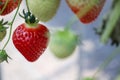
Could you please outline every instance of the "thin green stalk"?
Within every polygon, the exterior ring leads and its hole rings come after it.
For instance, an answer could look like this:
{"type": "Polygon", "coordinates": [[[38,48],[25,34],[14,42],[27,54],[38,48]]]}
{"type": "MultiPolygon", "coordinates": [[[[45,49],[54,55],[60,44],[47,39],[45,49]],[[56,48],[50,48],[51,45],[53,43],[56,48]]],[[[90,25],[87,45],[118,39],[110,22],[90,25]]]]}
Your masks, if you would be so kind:
{"type": "Polygon", "coordinates": [[[76,15],[74,15],[67,23],[65,29],[70,29],[73,24],[78,20],[76,17],[76,15]]]}
{"type": "Polygon", "coordinates": [[[96,75],[108,65],[120,52],[120,46],[114,50],[107,58],[106,60],[105,58],[105,60],[101,65],[97,71],[96,71],[92,77],[92,79],[95,79],[96,75]]]}
{"type": "Polygon", "coordinates": [[[1,11],[0,12],[0,16],[2,14],[6,7],[9,1],[10,0],[6,0],[6,1],[1,11]]]}
{"type": "Polygon", "coordinates": [[[26,4],[28,12],[30,12],[30,10],[28,4],[28,0],[26,0],[26,4]]]}
{"type": "Polygon", "coordinates": [[[10,29],[9,36],[7,41],[3,47],[2,50],[4,50],[8,43],[10,39],[12,32],[13,23],[14,23],[16,17],[20,7],[20,4],[21,0],[19,0],[19,2],[17,10],[13,18],[11,23],[10,24],[10,29]]]}

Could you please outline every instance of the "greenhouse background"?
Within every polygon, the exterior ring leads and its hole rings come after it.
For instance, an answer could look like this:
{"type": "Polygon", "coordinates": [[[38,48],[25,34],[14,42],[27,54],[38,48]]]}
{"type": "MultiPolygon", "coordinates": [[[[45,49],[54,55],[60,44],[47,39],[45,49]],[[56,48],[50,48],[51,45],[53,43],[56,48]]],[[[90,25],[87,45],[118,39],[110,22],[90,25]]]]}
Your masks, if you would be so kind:
{"type": "MultiPolygon", "coordinates": [[[[112,51],[117,47],[109,45],[111,44],[110,43],[109,41],[107,45],[102,44],[99,40],[99,36],[94,33],[96,32],[92,29],[95,27],[99,27],[101,25],[103,17],[107,14],[110,9],[111,4],[112,0],[107,0],[103,9],[100,15],[96,21],[90,24],[83,24],[76,18],[77,21],[72,25],[71,29],[76,32],[79,36],[81,40],[81,44],[78,44],[78,45],[73,54],[69,57],[65,59],[59,59],[55,57],[49,49],[49,46],[42,56],[35,62],[31,63],[25,60],[23,56],[17,51],[13,45],[12,40],[11,40],[6,49],[9,54],[10,57],[12,57],[12,60],[9,60],[9,63],[3,62],[0,66],[0,80],[80,80],[84,77],[91,77],[96,71],[99,67],[110,54],[112,54],[112,51]]],[[[48,22],[44,23],[42,24],[44,24],[50,29],[51,33],[59,29],[60,29],[64,28],[67,23],[75,16],[71,10],[69,8],[65,2],[65,0],[61,0],[61,3],[58,11],[54,18],[48,22]]],[[[99,80],[114,80],[117,74],[119,73],[118,70],[120,66],[119,61],[119,55],[114,59],[110,63],[104,70],[99,73],[98,72],[97,78],[98,76],[99,80]]],[[[18,25],[25,21],[24,20],[18,16],[17,16],[16,20],[14,24],[13,31],[17,26],[18,25]]],[[[12,15],[16,12],[14,10],[13,12],[5,17],[6,20],[11,20],[12,15]]],[[[22,10],[25,2],[23,1],[21,5],[20,10],[22,10]]],[[[0,45],[4,44],[5,42],[4,40],[0,45]]],[[[7,39],[7,38],[8,37],[4,38],[7,39]]]]}

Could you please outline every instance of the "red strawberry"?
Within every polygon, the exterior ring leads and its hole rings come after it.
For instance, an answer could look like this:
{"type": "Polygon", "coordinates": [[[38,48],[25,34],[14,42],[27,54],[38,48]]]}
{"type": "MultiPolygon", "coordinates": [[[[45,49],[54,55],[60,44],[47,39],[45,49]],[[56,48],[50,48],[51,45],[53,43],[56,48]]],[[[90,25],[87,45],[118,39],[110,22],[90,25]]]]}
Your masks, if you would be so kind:
{"type": "Polygon", "coordinates": [[[97,0],[99,1],[95,0],[98,2],[96,2],[93,0],[66,0],[66,1],[68,5],[71,9],[78,17],[82,23],[90,23],[96,19],[100,13],[103,7],[106,0],[97,0]]]}
{"type": "Polygon", "coordinates": [[[37,21],[35,22],[33,15],[32,16],[28,16],[29,14],[28,12],[27,15],[25,13],[26,23],[24,23],[17,27],[13,34],[13,35],[12,39],[15,46],[19,51],[27,60],[31,62],[36,61],[39,57],[45,50],[48,44],[49,38],[49,30],[46,28],[47,27],[41,24],[36,23],[37,21]],[[30,20],[27,19],[29,18],[30,20]],[[29,17],[26,17],[27,16],[29,17]]]}
{"type": "Polygon", "coordinates": [[[0,13],[2,14],[0,14],[1,15],[3,16],[8,14],[14,10],[18,5],[19,1],[23,1],[21,0],[9,0],[7,4],[7,5],[2,13],[1,12],[1,10],[2,10],[7,0],[0,0],[0,13]]]}

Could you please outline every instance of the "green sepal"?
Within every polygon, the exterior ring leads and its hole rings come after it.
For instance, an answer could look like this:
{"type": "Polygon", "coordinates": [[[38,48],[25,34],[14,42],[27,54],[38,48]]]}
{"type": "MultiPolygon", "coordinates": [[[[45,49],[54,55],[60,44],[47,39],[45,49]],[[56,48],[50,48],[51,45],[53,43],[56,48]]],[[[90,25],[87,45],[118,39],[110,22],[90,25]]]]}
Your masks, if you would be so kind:
{"type": "Polygon", "coordinates": [[[5,60],[8,64],[8,57],[10,59],[12,58],[8,56],[5,50],[0,50],[0,63],[4,62],[5,60]]]}
{"type": "Polygon", "coordinates": [[[19,16],[25,19],[25,22],[28,24],[37,24],[39,21],[32,13],[28,11],[29,12],[25,12],[25,10],[23,10],[23,14],[22,16],[19,12],[19,16]]]}
{"type": "Polygon", "coordinates": [[[7,25],[8,23],[8,21],[4,22],[4,19],[1,19],[0,22],[0,32],[6,30],[8,28],[4,26],[7,25]]]}

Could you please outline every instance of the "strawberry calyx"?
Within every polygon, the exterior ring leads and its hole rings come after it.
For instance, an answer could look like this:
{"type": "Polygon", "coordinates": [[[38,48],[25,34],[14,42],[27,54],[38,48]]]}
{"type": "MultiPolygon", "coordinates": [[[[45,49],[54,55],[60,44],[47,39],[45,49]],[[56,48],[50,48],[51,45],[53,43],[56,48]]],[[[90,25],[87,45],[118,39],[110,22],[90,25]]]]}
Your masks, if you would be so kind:
{"type": "Polygon", "coordinates": [[[8,58],[11,59],[11,57],[7,55],[6,51],[4,50],[0,50],[0,63],[3,63],[1,62],[6,61],[8,64],[8,58]]]}
{"type": "MultiPolygon", "coordinates": [[[[0,21],[0,29],[1,31],[0,31],[0,37],[1,37],[1,32],[4,32],[4,34],[6,34],[6,29],[7,29],[7,27],[5,27],[5,25],[9,25],[10,29],[8,38],[5,44],[4,44],[2,49],[0,49],[0,63],[4,61],[8,62],[8,57],[10,59],[12,58],[7,55],[6,51],[5,51],[5,49],[8,43],[8,44],[12,33],[13,22],[14,23],[16,17],[20,7],[20,2],[21,2],[21,0],[19,0],[19,4],[18,7],[15,13],[15,14],[11,22],[9,23],[8,22],[3,22],[4,21],[3,19],[0,21]]],[[[3,13],[0,11],[0,14],[3,13]]],[[[14,1],[17,1],[17,0],[14,0],[14,1]]],[[[9,0],[7,0],[8,2],[9,0]]],[[[6,7],[6,6],[3,6],[6,7]]],[[[7,4],[7,3],[6,3],[7,4]]],[[[3,10],[3,9],[2,9],[3,10]]],[[[3,33],[2,33],[3,34],[3,33]]],[[[2,35],[3,36],[3,35],[2,35]]]]}
{"type": "Polygon", "coordinates": [[[0,32],[6,30],[8,28],[4,26],[7,25],[8,23],[8,21],[4,22],[3,18],[0,22],[0,32]]]}
{"type": "Polygon", "coordinates": [[[27,25],[30,25],[27,27],[33,28],[31,27],[36,27],[36,25],[37,25],[39,21],[30,11],[26,12],[25,11],[24,9],[23,11],[23,15],[19,14],[22,18],[24,18],[27,25]]]}

